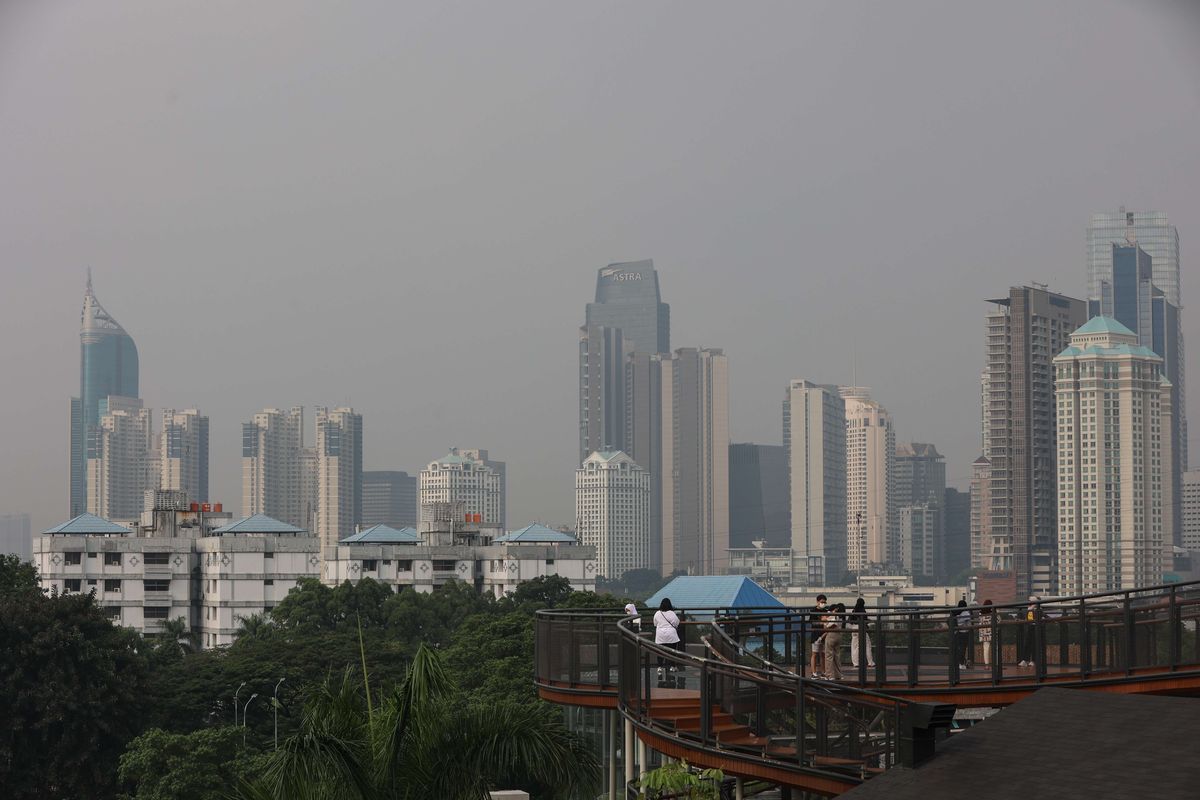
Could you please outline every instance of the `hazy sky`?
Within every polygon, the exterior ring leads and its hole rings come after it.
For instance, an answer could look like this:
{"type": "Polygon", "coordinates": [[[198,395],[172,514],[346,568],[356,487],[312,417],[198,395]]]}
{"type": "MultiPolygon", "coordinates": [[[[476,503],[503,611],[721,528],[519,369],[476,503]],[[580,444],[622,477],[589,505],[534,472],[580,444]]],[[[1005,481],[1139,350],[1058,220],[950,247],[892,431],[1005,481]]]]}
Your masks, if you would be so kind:
{"type": "MultiPolygon", "coordinates": [[[[984,300],[1033,279],[1082,298],[1088,215],[1125,206],[1166,211],[1181,232],[1184,300],[1200,290],[1200,150],[1200,14],[1190,2],[625,3],[119,2],[2,2],[0,6],[0,376],[0,513],[31,511],[38,530],[68,515],[69,398],[78,392],[78,326],[86,266],[93,267],[98,298],[138,342],[143,397],[152,408],[197,406],[212,418],[213,498],[240,510],[240,424],[264,405],[353,405],[365,415],[365,467],[416,470],[452,445],[484,447],[509,464],[509,523],[572,521],[577,429],[577,332],[599,268],[612,261],[654,258],[672,314],[672,345],[724,347],[729,357],[734,441],[780,442],[783,387],[791,377],[848,383],[853,372],[895,416],[899,440],[933,441],[946,456],[949,483],[965,488],[978,447],[984,300]]],[[[1193,453],[1200,453],[1200,313],[1187,318],[1193,453]]]]}

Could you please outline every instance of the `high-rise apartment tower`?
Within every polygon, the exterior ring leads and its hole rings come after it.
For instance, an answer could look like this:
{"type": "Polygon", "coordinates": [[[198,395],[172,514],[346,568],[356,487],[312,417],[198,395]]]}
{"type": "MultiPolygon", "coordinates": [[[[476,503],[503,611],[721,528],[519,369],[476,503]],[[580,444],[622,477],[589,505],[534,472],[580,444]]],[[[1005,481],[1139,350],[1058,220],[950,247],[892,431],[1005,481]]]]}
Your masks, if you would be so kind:
{"type": "Polygon", "coordinates": [[[845,406],[836,386],[821,385],[797,378],[788,384],[783,404],[783,436],[788,465],[791,527],[792,581],[794,585],[824,586],[841,581],[846,571],[847,556],[846,483],[846,431],[845,406]]]}
{"type": "Polygon", "coordinates": [[[596,547],[597,572],[608,579],[617,579],[629,570],[646,568],[649,561],[649,540],[650,484],[648,473],[622,452],[605,451],[591,454],[576,471],[575,489],[577,536],[582,544],[596,547]]]}

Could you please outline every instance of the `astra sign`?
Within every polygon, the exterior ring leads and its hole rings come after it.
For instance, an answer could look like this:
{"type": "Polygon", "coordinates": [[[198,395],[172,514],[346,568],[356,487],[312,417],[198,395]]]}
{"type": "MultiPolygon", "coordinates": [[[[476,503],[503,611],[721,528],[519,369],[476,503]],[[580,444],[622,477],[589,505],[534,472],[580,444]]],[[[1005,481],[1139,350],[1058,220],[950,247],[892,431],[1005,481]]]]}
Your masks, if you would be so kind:
{"type": "Polygon", "coordinates": [[[614,281],[622,281],[643,280],[643,275],[638,272],[630,272],[617,268],[605,268],[600,270],[600,277],[610,279],[614,281]]]}

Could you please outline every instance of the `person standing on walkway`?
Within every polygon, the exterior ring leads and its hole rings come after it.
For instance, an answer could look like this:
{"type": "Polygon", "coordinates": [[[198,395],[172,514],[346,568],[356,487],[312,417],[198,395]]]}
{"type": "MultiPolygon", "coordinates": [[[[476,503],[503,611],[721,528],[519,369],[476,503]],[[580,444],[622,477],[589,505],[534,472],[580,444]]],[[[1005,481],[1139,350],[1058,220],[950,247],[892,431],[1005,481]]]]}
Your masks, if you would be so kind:
{"type": "Polygon", "coordinates": [[[968,668],[968,654],[971,635],[972,616],[968,609],[965,598],[959,601],[953,614],[955,618],[953,657],[957,659],[960,671],[968,668]]]}
{"type": "Polygon", "coordinates": [[[823,641],[824,641],[825,677],[831,680],[842,680],[844,676],[840,662],[840,650],[846,610],[844,604],[838,603],[829,609],[833,612],[825,617],[823,641]]]}
{"type": "Polygon", "coordinates": [[[874,656],[872,642],[867,626],[867,616],[864,597],[859,597],[850,615],[851,636],[850,641],[850,653],[853,668],[858,668],[860,660],[860,630],[865,636],[865,653],[868,667],[875,667],[874,656]]]}
{"type": "Polygon", "coordinates": [[[978,636],[981,647],[983,665],[990,665],[991,659],[992,644],[996,619],[990,598],[983,601],[979,619],[980,625],[978,636]]]}
{"type": "Polygon", "coordinates": [[[1038,596],[1030,596],[1027,609],[1023,616],[1023,621],[1020,627],[1022,635],[1020,639],[1021,647],[1019,666],[1024,667],[1031,667],[1035,665],[1036,634],[1036,619],[1038,596]]]}
{"type": "Polygon", "coordinates": [[[822,637],[824,633],[823,618],[827,612],[826,603],[826,595],[820,593],[816,599],[816,604],[808,615],[808,623],[810,631],[810,667],[809,674],[815,678],[824,673],[822,663],[822,637]]]}
{"type": "MultiPolygon", "coordinates": [[[[680,620],[673,607],[669,598],[663,598],[658,611],[654,614],[653,621],[655,629],[655,644],[667,649],[683,653],[683,645],[678,631],[680,620]]],[[[674,662],[668,662],[667,658],[661,655],[658,658],[658,664],[657,675],[660,688],[667,684],[666,672],[674,673],[677,669],[674,662]]],[[[675,685],[673,675],[670,684],[675,685]]]]}

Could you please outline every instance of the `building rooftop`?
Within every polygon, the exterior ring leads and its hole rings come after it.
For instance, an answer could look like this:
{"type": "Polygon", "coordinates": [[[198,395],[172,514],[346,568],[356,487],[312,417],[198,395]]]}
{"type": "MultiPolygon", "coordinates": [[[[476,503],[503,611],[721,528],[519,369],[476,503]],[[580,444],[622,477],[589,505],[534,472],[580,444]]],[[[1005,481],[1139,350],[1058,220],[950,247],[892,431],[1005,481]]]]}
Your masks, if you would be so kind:
{"type": "Polygon", "coordinates": [[[1137,336],[1137,334],[1119,321],[1113,318],[1105,316],[1096,316],[1074,331],[1073,335],[1082,334],[1112,333],[1124,336],[1137,336]]]}
{"type": "Polygon", "coordinates": [[[1178,798],[1196,796],[1200,778],[1200,762],[1195,758],[1193,744],[1200,736],[1200,699],[1116,694],[1075,689],[1043,688],[999,713],[937,745],[934,757],[917,769],[895,768],[842,795],[847,800],[922,800],[945,797],[963,797],[975,800],[1008,800],[1015,797],[1051,797],[1057,800],[1092,800],[1096,798],[1178,798]]]}
{"type": "Polygon", "coordinates": [[[236,534],[271,533],[278,534],[289,534],[306,533],[307,531],[263,514],[255,514],[211,531],[211,535],[236,534]]]}
{"type": "Polygon", "coordinates": [[[783,603],[751,579],[744,576],[680,576],[675,578],[646,601],[647,608],[656,609],[664,597],[669,598],[675,608],[686,610],[693,608],[730,608],[783,607],[783,603]]]}
{"type": "Polygon", "coordinates": [[[496,543],[566,543],[573,544],[577,543],[577,538],[570,534],[555,530],[541,524],[535,523],[518,530],[513,531],[492,540],[496,543]]]}
{"type": "Polygon", "coordinates": [[[44,534],[128,534],[132,532],[128,529],[89,513],[83,513],[69,521],[43,531],[44,534]]]}
{"type": "Polygon", "coordinates": [[[385,525],[379,524],[363,530],[339,541],[339,544],[416,544],[423,542],[415,528],[407,527],[398,530],[385,525]]]}

